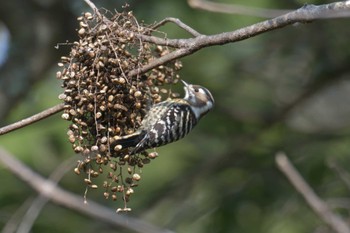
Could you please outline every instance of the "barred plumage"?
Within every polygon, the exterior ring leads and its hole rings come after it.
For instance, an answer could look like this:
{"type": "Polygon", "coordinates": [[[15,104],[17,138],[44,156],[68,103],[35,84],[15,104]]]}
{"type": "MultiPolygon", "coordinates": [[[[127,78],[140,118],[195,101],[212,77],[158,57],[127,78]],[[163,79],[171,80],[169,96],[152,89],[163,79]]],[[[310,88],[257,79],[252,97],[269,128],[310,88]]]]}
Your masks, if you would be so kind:
{"type": "Polygon", "coordinates": [[[203,116],[214,106],[214,100],[210,92],[206,88],[196,85],[187,84],[184,80],[185,97],[182,99],[173,99],[164,101],[154,105],[151,107],[142,121],[139,129],[133,134],[122,137],[112,144],[112,148],[116,145],[120,145],[124,148],[132,148],[129,153],[133,154],[141,152],[147,149],[157,147],[179,140],[189,133],[198,122],[202,116],[203,116]]]}

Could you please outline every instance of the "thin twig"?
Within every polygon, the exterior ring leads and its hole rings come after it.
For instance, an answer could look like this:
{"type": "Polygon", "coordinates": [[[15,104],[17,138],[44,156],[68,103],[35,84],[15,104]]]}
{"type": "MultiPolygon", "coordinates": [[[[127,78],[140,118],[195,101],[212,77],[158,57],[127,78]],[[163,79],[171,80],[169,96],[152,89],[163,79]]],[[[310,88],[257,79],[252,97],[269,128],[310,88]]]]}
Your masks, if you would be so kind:
{"type": "Polygon", "coordinates": [[[189,33],[195,37],[202,35],[194,29],[182,22],[180,19],[171,17],[168,17],[164,19],[151,27],[151,29],[155,29],[160,27],[161,26],[165,25],[166,23],[171,22],[175,24],[189,33]]]}
{"type": "Polygon", "coordinates": [[[298,192],[302,195],[306,202],[319,217],[330,227],[337,233],[350,233],[350,229],[346,222],[338,215],[332,212],[328,205],[319,197],[317,195],[313,190],[306,182],[303,178],[295,168],[284,153],[281,152],[276,155],[276,163],[281,172],[287,177],[290,182],[298,192]]]}
{"type": "Polygon", "coordinates": [[[85,205],[83,203],[84,201],[82,197],[64,190],[51,181],[47,180],[36,173],[3,149],[0,148],[0,161],[13,173],[29,185],[39,193],[47,198],[51,199],[54,202],[65,207],[89,216],[95,219],[99,219],[114,226],[121,227],[137,232],[144,233],[171,233],[172,231],[164,229],[161,229],[142,220],[117,214],[110,209],[92,201],[85,205]]]}
{"type": "Polygon", "coordinates": [[[63,110],[64,108],[64,104],[59,104],[55,106],[45,110],[30,117],[24,119],[17,122],[4,127],[0,128],[0,135],[3,135],[10,132],[21,128],[41,120],[57,113],[63,110]]]}
{"type": "Polygon", "coordinates": [[[102,19],[103,18],[101,13],[99,11],[95,4],[89,0],[84,0],[87,5],[95,12],[93,13],[96,13],[99,17],[100,18],[102,19]]]}

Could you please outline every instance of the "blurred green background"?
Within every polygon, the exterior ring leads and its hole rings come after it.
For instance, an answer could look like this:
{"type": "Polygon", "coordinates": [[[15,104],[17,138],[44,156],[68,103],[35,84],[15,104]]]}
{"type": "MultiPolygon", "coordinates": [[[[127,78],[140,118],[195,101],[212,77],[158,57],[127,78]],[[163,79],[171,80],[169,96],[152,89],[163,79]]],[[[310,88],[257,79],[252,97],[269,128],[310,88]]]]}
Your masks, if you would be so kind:
{"type": "MultiPolygon", "coordinates": [[[[142,179],[129,205],[134,210],[126,215],[139,218],[158,226],[181,232],[289,233],[298,232],[332,232],[312,211],[276,167],[274,157],[277,151],[285,151],[306,180],[315,190],[336,212],[349,220],[350,196],[349,187],[343,182],[331,164],[335,164],[349,173],[348,165],[350,161],[350,69],[349,18],[321,20],[308,24],[299,24],[277,30],[237,43],[207,48],[182,59],[184,66],[180,74],[184,80],[207,87],[212,93],[216,101],[215,109],[204,118],[192,133],[183,140],[158,149],[160,156],[143,168],[142,179]]],[[[59,103],[58,96],[62,91],[60,81],[55,78],[60,56],[69,54],[69,47],[62,45],[56,50],[56,44],[76,40],[77,17],[84,11],[91,11],[82,0],[14,0],[0,2],[0,18],[2,30],[0,52],[4,61],[0,67],[0,126],[4,126],[59,103]],[[5,27],[10,32],[8,38],[5,27]]],[[[47,177],[61,163],[74,155],[66,135],[68,124],[58,114],[38,123],[0,137],[0,145],[37,172],[47,177]]],[[[264,20],[260,18],[206,12],[189,8],[186,1],[156,0],[140,1],[135,0],[128,2],[136,17],[149,24],[167,17],[177,17],[203,34],[213,34],[237,29],[264,20]]],[[[82,215],[49,202],[42,211],[31,232],[129,232],[82,215]]],[[[35,197],[36,193],[7,170],[0,164],[0,230],[29,197],[35,197]]],[[[234,4],[277,9],[282,8],[295,9],[301,7],[305,2],[298,0],[284,0],[245,1],[241,0],[234,4]]],[[[81,177],[69,171],[60,183],[62,187],[83,196],[85,188],[81,177]]],[[[188,38],[188,34],[173,25],[168,25],[162,28],[170,38],[188,38]]],[[[96,0],[97,7],[121,10],[126,1],[96,0]]],[[[89,191],[88,197],[113,209],[120,207],[117,203],[103,200],[101,191],[89,191]]],[[[306,3],[323,4],[330,1],[314,0],[306,3]]]]}

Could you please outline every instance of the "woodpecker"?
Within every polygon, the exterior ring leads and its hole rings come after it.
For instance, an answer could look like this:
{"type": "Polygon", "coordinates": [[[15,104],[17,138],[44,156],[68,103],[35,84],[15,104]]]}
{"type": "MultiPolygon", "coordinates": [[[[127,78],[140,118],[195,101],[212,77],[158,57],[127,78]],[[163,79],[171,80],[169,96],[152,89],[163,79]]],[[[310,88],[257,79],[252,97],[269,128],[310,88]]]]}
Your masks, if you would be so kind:
{"type": "Polygon", "coordinates": [[[144,151],[144,150],[157,147],[174,142],[182,138],[189,133],[202,117],[212,109],[214,105],[214,100],[212,95],[209,90],[201,86],[197,85],[188,84],[183,80],[185,94],[184,98],[170,99],[153,105],[146,114],[139,128],[135,133],[128,135],[122,137],[111,144],[112,149],[117,145],[121,145],[123,149],[129,148],[129,154],[135,154],[144,151]]]}

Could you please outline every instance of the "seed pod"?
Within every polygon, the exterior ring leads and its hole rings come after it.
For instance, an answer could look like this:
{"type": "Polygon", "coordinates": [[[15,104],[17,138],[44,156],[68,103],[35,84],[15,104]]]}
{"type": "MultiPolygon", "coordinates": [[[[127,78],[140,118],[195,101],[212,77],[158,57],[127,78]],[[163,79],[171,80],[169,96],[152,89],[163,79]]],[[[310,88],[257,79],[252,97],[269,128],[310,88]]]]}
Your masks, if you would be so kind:
{"type": "Polygon", "coordinates": [[[128,196],[134,193],[134,190],[132,188],[128,188],[126,192],[126,196],[127,194],[128,196]]]}
{"type": "Polygon", "coordinates": [[[120,151],[122,149],[122,145],[117,145],[114,147],[114,151],[120,151]]]}
{"type": "Polygon", "coordinates": [[[107,199],[108,199],[110,194],[108,192],[104,192],[103,194],[106,200],[107,199]]]}
{"type": "Polygon", "coordinates": [[[56,73],[56,78],[60,79],[62,77],[62,73],[63,72],[59,71],[57,72],[56,73]]]}
{"type": "Polygon", "coordinates": [[[115,163],[110,163],[110,167],[114,172],[117,168],[117,167],[115,163]]]}
{"type": "Polygon", "coordinates": [[[63,100],[67,98],[67,95],[63,93],[61,94],[57,97],[61,100],[63,100]]]}
{"type": "Polygon", "coordinates": [[[83,147],[79,146],[78,146],[74,148],[74,151],[77,153],[79,153],[83,151],[83,147]]]}
{"type": "Polygon", "coordinates": [[[108,97],[108,101],[111,102],[114,100],[114,96],[113,95],[109,95],[108,97]]]}
{"type": "Polygon", "coordinates": [[[98,147],[99,146],[95,145],[91,147],[91,151],[97,151],[98,149],[98,147]]]}
{"type": "Polygon", "coordinates": [[[93,17],[91,13],[90,12],[86,12],[85,14],[84,12],[84,17],[89,20],[93,19],[93,17]]]}
{"type": "Polygon", "coordinates": [[[102,137],[101,139],[101,143],[104,143],[102,144],[106,143],[108,139],[106,138],[108,137],[102,137]]]}
{"type": "Polygon", "coordinates": [[[158,158],[158,153],[156,152],[152,152],[148,154],[148,157],[152,159],[156,158],[157,156],[158,158]]]}
{"type": "Polygon", "coordinates": [[[77,168],[74,168],[74,172],[78,175],[80,175],[80,171],[79,168],[75,167],[77,168]]]}
{"type": "Polygon", "coordinates": [[[69,112],[70,115],[75,116],[76,116],[77,113],[76,112],[74,109],[70,109],[69,112]]]}
{"type": "Polygon", "coordinates": [[[73,135],[69,135],[68,140],[69,138],[70,143],[74,143],[76,140],[75,136],[73,135]]]}
{"type": "Polygon", "coordinates": [[[64,113],[60,116],[65,120],[69,120],[70,118],[69,114],[68,113],[64,113]]]}
{"type": "Polygon", "coordinates": [[[102,113],[101,112],[97,112],[95,116],[96,116],[96,119],[99,119],[102,115],[102,113]]]}
{"type": "Polygon", "coordinates": [[[134,94],[135,97],[137,98],[141,96],[142,96],[142,95],[141,91],[136,91],[134,94]]]}
{"type": "Polygon", "coordinates": [[[91,185],[92,183],[93,182],[89,179],[85,178],[84,181],[87,185],[91,185]]]}
{"type": "Polygon", "coordinates": [[[135,175],[134,173],[132,179],[136,181],[138,181],[142,178],[141,177],[139,174],[135,173],[135,175]]]}
{"type": "Polygon", "coordinates": [[[83,35],[85,34],[86,30],[84,28],[80,28],[78,31],[78,34],[82,36],[83,35]]]}
{"type": "Polygon", "coordinates": [[[84,23],[85,22],[81,22],[79,23],[80,27],[86,28],[87,26],[88,28],[88,24],[84,23]]]}

